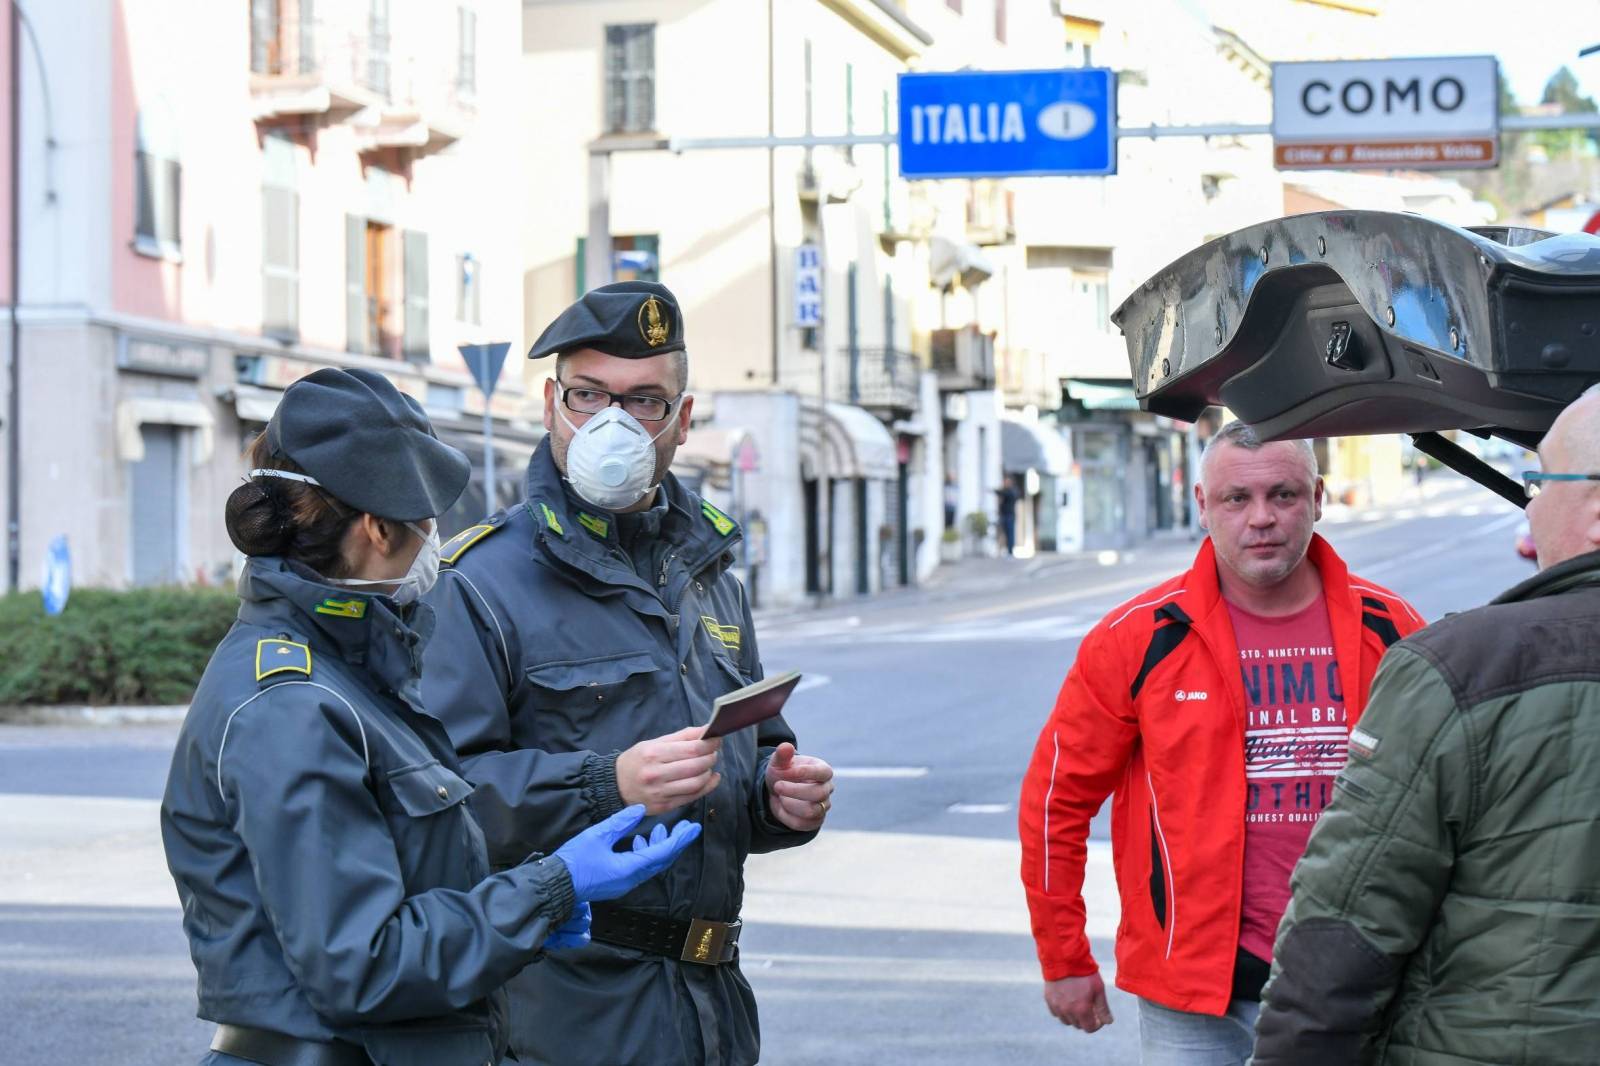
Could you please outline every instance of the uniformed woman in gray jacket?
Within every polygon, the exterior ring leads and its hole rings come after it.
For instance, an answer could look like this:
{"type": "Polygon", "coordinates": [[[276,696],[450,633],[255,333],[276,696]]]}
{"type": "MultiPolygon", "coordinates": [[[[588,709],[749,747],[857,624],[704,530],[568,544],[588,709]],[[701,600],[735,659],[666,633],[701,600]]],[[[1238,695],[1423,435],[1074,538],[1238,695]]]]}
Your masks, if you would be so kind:
{"type": "Polygon", "coordinates": [[[555,852],[493,874],[451,742],[419,699],[418,670],[434,617],[419,599],[437,577],[438,519],[468,484],[469,461],[436,438],[420,407],[374,371],[324,369],[293,384],[249,454],[250,476],[226,502],[227,532],[248,559],[239,584],[240,612],[199,683],[177,744],[161,811],[161,829],[198,975],[198,1015],[219,1025],[204,1064],[247,1063],[279,1066],[495,1066],[506,1052],[503,983],[546,951],[587,941],[588,902],[617,898],[669,865],[700,831],[687,821],[618,853],[613,846],[638,823],[644,808],[633,807],[571,839],[555,852]]]}

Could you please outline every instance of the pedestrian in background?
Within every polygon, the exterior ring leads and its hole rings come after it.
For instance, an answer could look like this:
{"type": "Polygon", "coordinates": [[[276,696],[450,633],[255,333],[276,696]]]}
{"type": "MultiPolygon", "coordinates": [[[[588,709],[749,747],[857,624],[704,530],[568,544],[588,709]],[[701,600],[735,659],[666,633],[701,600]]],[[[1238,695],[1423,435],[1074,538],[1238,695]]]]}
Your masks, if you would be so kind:
{"type": "Polygon", "coordinates": [[[201,678],[178,738],[160,816],[162,836],[198,975],[199,1016],[220,1024],[204,1064],[253,1062],[273,1066],[479,1066],[500,1061],[506,1046],[504,982],[551,947],[573,948],[587,941],[588,902],[614,898],[665,868],[699,833],[692,822],[636,840],[632,852],[611,850],[644,813],[634,807],[562,844],[551,859],[535,855],[491,877],[482,835],[466,801],[471,793],[446,734],[419,699],[418,666],[433,626],[432,610],[417,601],[438,576],[437,518],[461,495],[470,474],[465,456],[437,440],[419,406],[376,372],[325,369],[289,386],[264,434],[250,448],[250,478],[228,498],[226,518],[230,538],[249,558],[240,581],[240,614],[201,678]]]}
{"type": "Polygon", "coordinates": [[[1005,554],[1010,556],[1015,554],[1016,538],[1016,510],[1021,493],[1014,478],[1008,475],[1003,480],[1000,488],[996,490],[998,516],[1005,554]]]}
{"type": "Polygon", "coordinates": [[[1112,851],[1123,912],[1116,943],[1117,986],[1139,997],[1141,1057],[1146,1066],[1231,1066],[1247,1061],[1277,924],[1287,900],[1290,872],[1325,804],[1384,649],[1422,622],[1399,596],[1354,576],[1313,527],[1321,512],[1324,488],[1308,441],[1264,444],[1249,426],[1231,421],[1208,442],[1195,495],[1206,537],[1190,570],[1117,606],[1085,637],[1034,753],[1020,796],[1022,870],[1049,1010],[1064,1023],[1092,1033],[1112,1020],[1086,929],[1082,888],[1090,820],[1110,795],[1112,851]]]}
{"type": "Polygon", "coordinates": [[[793,847],[811,841],[830,810],[833,771],[824,760],[796,754],[794,734],[780,716],[720,739],[701,739],[716,698],[763,677],[749,604],[732,569],[740,547],[739,525],[667,472],[689,429],[692,408],[682,314],[670,290],[653,282],[624,282],[593,290],[559,315],[534,344],[531,358],[558,357],[545,391],[545,437],[529,462],[526,499],[462,533],[445,547],[442,579],[430,598],[440,613],[439,633],[428,652],[424,686],[461,754],[496,862],[507,862],[605,819],[626,804],[644,804],[652,817],[688,810],[705,826],[700,842],[672,870],[612,906],[594,908],[591,945],[524,971],[511,985],[513,1050],[522,1062],[585,1066],[698,1066],[754,1063],[760,1051],[755,999],[737,963],[744,862],[749,853],[793,847]],[[583,1019],[583,1040],[569,1039],[571,1019],[583,1019]]]}
{"type": "Polygon", "coordinates": [[[1482,608],[1450,616],[1393,648],[1384,661],[1335,795],[1295,872],[1292,899],[1277,939],[1272,979],[1266,990],[1254,1060],[1259,1066],[1384,1063],[1430,1066],[1590,1063],[1600,1052],[1600,693],[1600,389],[1591,389],[1557,418],[1539,448],[1543,471],[1524,472],[1540,572],[1482,608]]]}

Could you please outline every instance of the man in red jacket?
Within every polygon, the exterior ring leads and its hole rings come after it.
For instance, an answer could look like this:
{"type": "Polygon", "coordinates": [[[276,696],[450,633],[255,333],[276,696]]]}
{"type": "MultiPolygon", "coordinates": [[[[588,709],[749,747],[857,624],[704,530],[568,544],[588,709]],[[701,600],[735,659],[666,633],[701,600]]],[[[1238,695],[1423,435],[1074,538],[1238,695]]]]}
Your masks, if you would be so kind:
{"type": "Polygon", "coordinates": [[[1423,624],[1416,612],[1392,592],[1355,577],[1312,526],[1320,516],[1324,490],[1308,441],[1263,443],[1249,426],[1231,421],[1208,444],[1195,494],[1208,533],[1190,570],[1114,608],[1085,638],[1037,746],[1020,795],[1022,873],[1050,1011],[1064,1023],[1092,1033],[1112,1020],[1086,932],[1082,888],[1090,818],[1112,796],[1112,851],[1122,911],[1116,942],[1117,986],[1139,997],[1142,1060],[1146,1066],[1229,1066],[1247,1061],[1277,925],[1288,900],[1290,873],[1345,761],[1349,732],[1362,710],[1384,649],[1423,624]]]}

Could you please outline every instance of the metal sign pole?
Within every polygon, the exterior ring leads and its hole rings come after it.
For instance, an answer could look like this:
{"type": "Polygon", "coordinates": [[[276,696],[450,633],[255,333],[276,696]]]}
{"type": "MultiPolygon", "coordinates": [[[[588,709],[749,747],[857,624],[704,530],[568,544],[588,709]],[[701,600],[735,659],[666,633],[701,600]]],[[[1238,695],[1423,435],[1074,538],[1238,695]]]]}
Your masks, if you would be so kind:
{"type": "Polygon", "coordinates": [[[483,416],[485,487],[486,514],[494,514],[497,510],[497,489],[493,432],[493,420],[487,395],[483,416]]]}
{"type": "Polygon", "coordinates": [[[484,473],[486,514],[493,514],[497,509],[496,472],[493,434],[492,399],[505,358],[510,346],[509,342],[496,342],[488,344],[458,346],[462,357],[484,397],[483,421],[484,473]]]}

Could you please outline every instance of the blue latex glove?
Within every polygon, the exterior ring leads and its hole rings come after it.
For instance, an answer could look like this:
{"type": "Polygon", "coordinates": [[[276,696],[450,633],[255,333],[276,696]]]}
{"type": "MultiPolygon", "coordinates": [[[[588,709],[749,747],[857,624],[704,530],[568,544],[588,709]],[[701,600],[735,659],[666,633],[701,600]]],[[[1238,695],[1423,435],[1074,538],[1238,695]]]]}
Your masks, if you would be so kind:
{"type": "Polygon", "coordinates": [[[572,838],[558,848],[554,856],[565,863],[572,880],[576,898],[581,901],[604,901],[619,898],[668,867],[686,847],[700,835],[701,827],[698,823],[679,821],[668,834],[664,826],[658,826],[648,842],[642,837],[635,838],[631,851],[615,851],[615,845],[642,821],[646,808],[640,804],[628,807],[572,838]]]}
{"type": "Polygon", "coordinates": [[[591,909],[588,903],[578,902],[568,920],[549,934],[543,944],[543,951],[584,947],[590,943],[591,909]]]}

